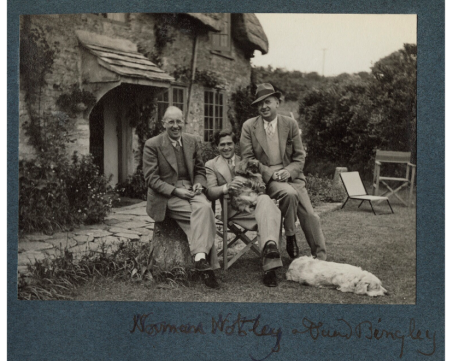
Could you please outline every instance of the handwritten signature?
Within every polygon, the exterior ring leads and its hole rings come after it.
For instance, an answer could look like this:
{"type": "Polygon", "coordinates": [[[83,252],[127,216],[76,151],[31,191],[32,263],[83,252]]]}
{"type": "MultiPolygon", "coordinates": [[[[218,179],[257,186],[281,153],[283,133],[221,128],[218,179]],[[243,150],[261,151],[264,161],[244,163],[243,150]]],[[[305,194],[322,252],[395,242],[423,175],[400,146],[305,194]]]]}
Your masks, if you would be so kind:
{"type": "MultiPolygon", "coordinates": [[[[262,361],[268,358],[272,353],[280,351],[280,346],[282,335],[281,327],[277,329],[268,325],[260,326],[261,314],[253,318],[242,317],[240,312],[234,320],[230,313],[224,317],[221,313],[216,320],[213,316],[211,322],[211,333],[215,334],[219,332],[223,333],[228,336],[234,335],[241,336],[246,336],[251,333],[259,337],[270,336],[276,338],[275,344],[268,355],[261,359],[256,359],[251,355],[248,356],[254,361],[262,361]]],[[[201,322],[196,325],[192,325],[189,323],[180,325],[168,323],[164,321],[156,322],[152,322],[149,316],[154,314],[152,312],[145,314],[137,314],[133,316],[133,326],[130,333],[138,331],[153,337],[158,335],[167,333],[172,334],[187,334],[191,333],[196,334],[205,334],[204,326],[201,322]]]]}
{"type": "MultiPolygon", "coordinates": [[[[416,322],[414,318],[410,318],[408,331],[404,332],[398,329],[390,330],[386,327],[382,327],[382,321],[380,317],[376,323],[368,320],[354,324],[342,318],[336,320],[335,325],[327,324],[320,321],[313,321],[304,316],[301,327],[292,329],[291,334],[296,335],[306,335],[315,341],[321,338],[339,338],[345,341],[353,339],[372,340],[378,341],[383,339],[398,342],[400,346],[399,358],[402,358],[407,342],[420,343],[415,352],[425,356],[432,356],[436,351],[436,332],[416,328],[416,322]]],[[[252,318],[246,317],[240,314],[234,316],[230,313],[225,315],[220,314],[216,317],[211,317],[211,330],[201,322],[194,324],[187,323],[177,324],[164,321],[154,322],[151,317],[153,312],[143,314],[137,314],[133,316],[133,326],[129,333],[140,332],[153,337],[162,334],[199,334],[204,335],[208,332],[214,335],[220,333],[230,336],[244,337],[251,335],[259,337],[271,337],[275,338],[273,346],[265,357],[258,359],[249,354],[252,361],[262,361],[281,350],[281,342],[283,334],[281,327],[273,327],[267,324],[262,325],[260,314],[252,318]]]]}
{"type": "MultiPolygon", "coordinates": [[[[427,340],[432,340],[432,347],[431,352],[427,352],[417,349],[418,353],[425,356],[430,356],[434,354],[436,350],[436,332],[432,333],[428,330],[423,331],[419,329],[416,331],[415,319],[411,317],[407,334],[399,330],[390,331],[379,327],[371,321],[364,321],[359,323],[354,326],[349,322],[342,318],[337,320],[339,324],[339,328],[328,326],[321,322],[314,322],[305,317],[302,320],[303,329],[293,329],[291,334],[305,334],[309,335],[311,339],[316,340],[320,338],[341,338],[349,341],[352,337],[363,338],[370,340],[380,340],[384,338],[395,341],[400,341],[401,343],[399,358],[403,356],[404,349],[406,340],[420,341],[427,340]],[[424,332],[424,337],[422,336],[424,332]]],[[[382,321],[380,317],[378,324],[382,321]]]]}

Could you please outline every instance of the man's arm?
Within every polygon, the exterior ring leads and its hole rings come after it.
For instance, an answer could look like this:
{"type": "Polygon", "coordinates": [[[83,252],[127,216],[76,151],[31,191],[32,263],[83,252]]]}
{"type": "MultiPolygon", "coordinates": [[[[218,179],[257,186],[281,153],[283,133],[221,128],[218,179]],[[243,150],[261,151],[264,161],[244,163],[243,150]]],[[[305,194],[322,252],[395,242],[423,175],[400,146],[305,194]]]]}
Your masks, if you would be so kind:
{"type": "MultiPolygon", "coordinates": [[[[240,142],[240,147],[241,155],[242,159],[256,159],[256,157],[253,148],[251,137],[251,122],[245,122],[242,129],[241,133],[240,142]]],[[[263,179],[266,184],[270,181],[273,175],[274,171],[269,167],[265,165],[260,162],[259,165],[260,171],[262,175],[263,179]]]]}
{"type": "Polygon", "coordinates": [[[305,162],[306,155],[298,128],[298,126],[295,120],[291,121],[290,125],[292,137],[292,148],[291,163],[284,168],[289,172],[292,180],[296,179],[303,170],[305,162]]]}
{"type": "Polygon", "coordinates": [[[168,183],[161,180],[160,173],[158,158],[158,152],[157,145],[152,143],[149,139],[145,144],[144,148],[143,157],[143,172],[147,187],[151,188],[155,192],[162,194],[168,197],[171,196],[175,188],[174,186],[168,183]]]}
{"type": "Polygon", "coordinates": [[[207,181],[206,190],[206,195],[209,200],[212,201],[216,200],[221,197],[224,193],[224,185],[218,185],[218,180],[212,164],[213,160],[207,162],[205,166],[206,170],[206,177],[207,181]]]}

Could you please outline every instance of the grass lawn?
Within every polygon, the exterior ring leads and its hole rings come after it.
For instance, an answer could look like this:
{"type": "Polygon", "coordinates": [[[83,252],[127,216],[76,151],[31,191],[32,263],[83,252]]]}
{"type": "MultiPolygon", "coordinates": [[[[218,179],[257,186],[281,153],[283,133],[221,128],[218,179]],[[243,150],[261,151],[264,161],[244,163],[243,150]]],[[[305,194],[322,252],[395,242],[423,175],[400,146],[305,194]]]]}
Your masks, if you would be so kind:
{"type": "MultiPolygon", "coordinates": [[[[253,253],[248,253],[234,264],[228,271],[218,270],[216,274],[222,288],[216,290],[207,289],[200,280],[193,281],[189,287],[179,285],[153,284],[148,285],[124,281],[115,281],[111,279],[96,279],[77,289],[74,300],[105,301],[143,301],[198,302],[252,302],[307,303],[358,304],[416,304],[416,207],[407,208],[395,202],[393,204],[395,214],[391,214],[386,202],[376,206],[377,214],[380,210],[380,215],[374,216],[367,203],[358,209],[358,201],[349,201],[345,209],[325,214],[321,217],[324,234],[327,240],[328,260],[355,265],[373,273],[383,282],[383,286],[391,293],[387,296],[375,298],[340,292],[332,289],[319,289],[302,285],[288,280],[284,277],[290,262],[282,244],[283,269],[277,270],[279,286],[275,288],[268,288],[263,285],[260,259],[253,253]]],[[[298,237],[301,255],[309,255],[309,249],[300,230],[298,237]]]]}

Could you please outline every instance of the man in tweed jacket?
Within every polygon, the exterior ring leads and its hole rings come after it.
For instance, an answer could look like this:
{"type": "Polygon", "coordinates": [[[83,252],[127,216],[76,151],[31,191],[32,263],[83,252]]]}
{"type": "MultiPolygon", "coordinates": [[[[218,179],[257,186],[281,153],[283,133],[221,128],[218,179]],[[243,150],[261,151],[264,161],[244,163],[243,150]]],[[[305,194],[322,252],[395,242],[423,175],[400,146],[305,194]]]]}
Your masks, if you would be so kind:
{"type": "Polygon", "coordinates": [[[284,225],[286,237],[286,249],[291,258],[299,257],[299,251],[295,234],[295,223],[297,215],[311,251],[312,256],[322,260],[326,260],[326,252],[325,239],[321,228],[320,219],[313,209],[305,186],[306,180],[303,171],[306,153],[303,147],[297,123],[294,119],[277,114],[281,94],[275,90],[271,84],[265,83],[257,86],[256,99],[252,104],[257,106],[260,116],[249,119],[243,124],[240,142],[240,147],[242,158],[257,159],[260,163],[261,172],[266,185],[267,194],[272,198],[277,199],[284,219],[284,225]]]}

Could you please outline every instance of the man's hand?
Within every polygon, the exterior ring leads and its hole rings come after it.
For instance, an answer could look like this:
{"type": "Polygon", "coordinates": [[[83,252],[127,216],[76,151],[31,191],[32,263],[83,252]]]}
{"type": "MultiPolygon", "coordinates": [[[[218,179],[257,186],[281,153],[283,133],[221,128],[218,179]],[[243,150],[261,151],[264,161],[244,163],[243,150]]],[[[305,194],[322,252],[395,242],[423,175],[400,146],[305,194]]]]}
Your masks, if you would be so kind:
{"type": "Polygon", "coordinates": [[[193,189],[193,193],[194,191],[195,195],[197,195],[201,194],[203,189],[202,185],[199,183],[195,183],[197,184],[194,184],[193,189]]]}
{"type": "Polygon", "coordinates": [[[272,177],[273,180],[281,182],[287,182],[290,177],[290,175],[289,171],[283,169],[274,173],[272,177]]]}
{"type": "Polygon", "coordinates": [[[182,199],[188,200],[192,199],[195,195],[194,191],[189,190],[184,188],[175,188],[175,189],[172,194],[182,199]]]}
{"type": "Polygon", "coordinates": [[[227,188],[229,192],[231,190],[235,191],[241,189],[244,184],[244,182],[240,180],[235,178],[231,182],[227,184],[227,188]]]}

